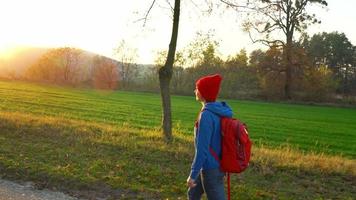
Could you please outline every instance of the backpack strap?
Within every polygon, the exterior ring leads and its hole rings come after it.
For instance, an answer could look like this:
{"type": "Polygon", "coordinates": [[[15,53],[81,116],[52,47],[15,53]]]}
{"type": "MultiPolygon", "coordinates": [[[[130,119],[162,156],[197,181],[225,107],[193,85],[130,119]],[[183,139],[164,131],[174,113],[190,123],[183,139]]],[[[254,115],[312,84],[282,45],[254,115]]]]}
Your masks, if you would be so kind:
{"type": "Polygon", "coordinates": [[[216,153],[212,148],[213,147],[209,147],[209,150],[213,157],[220,163],[220,161],[219,157],[216,153]]]}

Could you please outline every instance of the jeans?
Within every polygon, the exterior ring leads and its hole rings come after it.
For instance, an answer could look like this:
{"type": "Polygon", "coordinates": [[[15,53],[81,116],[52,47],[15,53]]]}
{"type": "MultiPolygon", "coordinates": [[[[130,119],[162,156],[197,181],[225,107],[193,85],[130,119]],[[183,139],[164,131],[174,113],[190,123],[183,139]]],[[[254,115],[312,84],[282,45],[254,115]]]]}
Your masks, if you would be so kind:
{"type": "Polygon", "coordinates": [[[188,189],[188,199],[191,200],[200,200],[202,195],[206,193],[208,200],[225,200],[224,183],[224,176],[225,174],[218,169],[212,169],[208,170],[202,170],[197,179],[196,181],[195,179],[196,186],[188,189]]]}

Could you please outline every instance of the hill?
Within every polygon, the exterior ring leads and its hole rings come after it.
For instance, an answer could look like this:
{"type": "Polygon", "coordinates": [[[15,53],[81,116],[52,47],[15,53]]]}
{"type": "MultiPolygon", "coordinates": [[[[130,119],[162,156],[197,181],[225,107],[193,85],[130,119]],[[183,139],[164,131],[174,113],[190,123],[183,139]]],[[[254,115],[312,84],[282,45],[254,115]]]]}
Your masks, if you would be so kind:
{"type": "MultiPolygon", "coordinates": [[[[0,77],[12,79],[22,79],[24,74],[28,68],[32,65],[43,55],[51,49],[51,48],[24,47],[23,47],[14,47],[0,53],[0,77]]],[[[93,59],[96,56],[101,56],[101,55],[88,51],[82,50],[82,54],[81,54],[78,62],[80,66],[83,76],[82,78],[90,80],[92,75],[91,75],[93,64],[94,66],[93,59]]],[[[154,66],[149,64],[137,64],[137,76],[135,77],[135,81],[139,82],[146,73],[149,73],[154,66]]],[[[104,58],[113,62],[117,65],[119,71],[120,73],[122,63],[112,58],[107,57],[103,56],[104,58]]]]}

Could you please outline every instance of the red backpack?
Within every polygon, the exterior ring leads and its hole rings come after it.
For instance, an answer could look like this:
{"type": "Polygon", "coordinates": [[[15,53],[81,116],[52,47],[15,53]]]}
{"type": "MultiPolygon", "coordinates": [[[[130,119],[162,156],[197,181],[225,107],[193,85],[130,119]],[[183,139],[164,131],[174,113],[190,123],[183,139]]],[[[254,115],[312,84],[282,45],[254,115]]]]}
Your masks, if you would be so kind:
{"type": "Polygon", "coordinates": [[[230,200],[230,173],[240,173],[244,171],[248,167],[250,159],[252,142],[249,137],[246,124],[243,123],[237,119],[232,118],[222,117],[221,120],[222,147],[221,160],[217,155],[210,147],[210,151],[215,158],[220,162],[220,167],[222,171],[227,173],[228,199],[230,200]]]}

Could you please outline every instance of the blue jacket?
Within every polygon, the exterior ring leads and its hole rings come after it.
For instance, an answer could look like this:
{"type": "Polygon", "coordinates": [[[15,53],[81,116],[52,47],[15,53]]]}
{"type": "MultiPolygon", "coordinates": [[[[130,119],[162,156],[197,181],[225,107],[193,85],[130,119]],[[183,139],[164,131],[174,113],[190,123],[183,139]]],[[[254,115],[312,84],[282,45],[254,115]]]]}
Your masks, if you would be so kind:
{"type": "Polygon", "coordinates": [[[228,117],[232,117],[233,114],[231,108],[224,102],[210,102],[205,104],[203,108],[195,128],[194,130],[195,142],[195,156],[192,165],[190,176],[192,179],[196,180],[199,174],[200,170],[215,169],[220,167],[219,163],[210,152],[209,148],[212,148],[215,153],[219,156],[221,156],[221,138],[220,117],[223,116],[228,117]]]}

